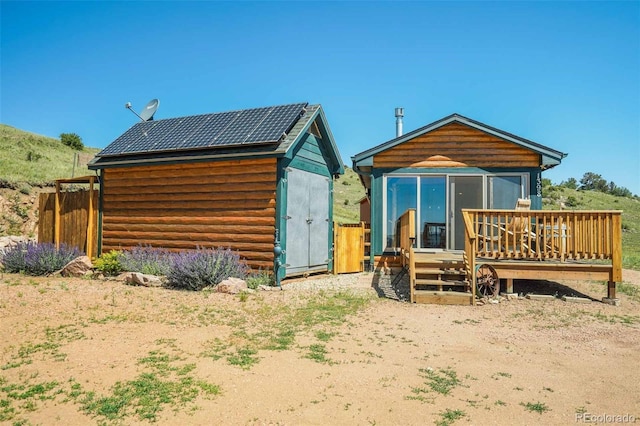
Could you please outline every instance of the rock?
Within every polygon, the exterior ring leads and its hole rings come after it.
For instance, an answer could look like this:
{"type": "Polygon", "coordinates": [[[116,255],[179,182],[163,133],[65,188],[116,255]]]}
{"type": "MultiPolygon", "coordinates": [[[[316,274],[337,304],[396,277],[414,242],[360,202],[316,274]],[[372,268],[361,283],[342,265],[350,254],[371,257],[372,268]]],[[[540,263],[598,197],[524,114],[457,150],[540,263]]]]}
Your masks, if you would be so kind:
{"type": "Polygon", "coordinates": [[[220,282],[216,287],[216,291],[220,293],[235,294],[249,288],[244,280],[237,278],[231,277],[227,279],[220,282]]]}
{"type": "Polygon", "coordinates": [[[60,274],[65,277],[81,277],[91,271],[93,267],[91,260],[86,256],[81,256],[71,261],[61,269],[60,274]]]}
{"type": "Polygon", "coordinates": [[[25,236],[4,236],[0,238],[0,255],[3,254],[7,250],[15,246],[19,243],[26,243],[30,241],[36,242],[33,238],[29,238],[25,236]]]}
{"type": "Polygon", "coordinates": [[[128,273],[121,274],[118,278],[122,277],[126,284],[139,286],[152,287],[161,287],[163,283],[160,277],[153,275],[144,274],[136,272],[126,272],[128,273]]]}
{"type": "Polygon", "coordinates": [[[501,293],[501,297],[502,296],[507,300],[509,301],[514,300],[518,300],[518,298],[519,298],[517,293],[501,293]]]}
{"type": "Polygon", "coordinates": [[[614,306],[620,306],[620,299],[616,298],[613,298],[603,297],[602,300],[603,303],[608,304],[614,306]]]}

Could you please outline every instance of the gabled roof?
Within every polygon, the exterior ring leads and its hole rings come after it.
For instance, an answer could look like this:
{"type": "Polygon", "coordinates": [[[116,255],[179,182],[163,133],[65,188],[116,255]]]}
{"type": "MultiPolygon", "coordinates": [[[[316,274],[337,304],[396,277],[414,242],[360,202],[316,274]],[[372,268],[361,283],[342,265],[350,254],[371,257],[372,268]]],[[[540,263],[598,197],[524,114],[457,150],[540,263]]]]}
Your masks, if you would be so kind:
{"type": "Polygon", "coordinates": [[[490,126],[455,113],[432,123],[355,155],[352,159],[354,165],[354,169],[364,166],[373,166],[373,156],[396,146],[414,138],[454,122],[460,123],[511,142],[540,154],[542,159],[542,167],[546,169],[558,165],[567,154],[561,152],[532,141],[490,126]]]}
{"type": "Polygon", "coordinates": [[[247,157],[282,156],[300,139],[315,121],[334,163],[336,173],[344,173],[344,166],[321,106],[300,103],[285,105],[150,121],[137,123],[97,154],[89,164],[89,169],[96,169],[141,164],[147,164],[177,161],[199,161],[247,157]]]}

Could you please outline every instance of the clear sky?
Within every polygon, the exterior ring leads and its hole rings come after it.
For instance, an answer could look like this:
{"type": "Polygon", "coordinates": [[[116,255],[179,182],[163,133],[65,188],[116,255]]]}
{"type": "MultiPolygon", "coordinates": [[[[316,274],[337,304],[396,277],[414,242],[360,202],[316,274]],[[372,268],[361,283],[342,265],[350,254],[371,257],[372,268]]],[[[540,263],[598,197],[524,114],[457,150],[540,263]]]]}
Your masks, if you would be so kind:
{"type": "Polygon", "coordinates": [[[77,132],[88,146],[104,147],[138,120],[124,106],[128,100],[138,112],[152,97],[161,99],[156,119],[306,101],[322,104],[344,162],[351,166],[350,156],[395,137],[394,107],[405,107],[404,127],[407,132],[455,112],[569,154],[560,166],[542,174],[556,183],[592,171],[640,195],[640,2],[188,2],[1,2],[0,122],[31,132],[56,137],[63,132],[77,132]]]}

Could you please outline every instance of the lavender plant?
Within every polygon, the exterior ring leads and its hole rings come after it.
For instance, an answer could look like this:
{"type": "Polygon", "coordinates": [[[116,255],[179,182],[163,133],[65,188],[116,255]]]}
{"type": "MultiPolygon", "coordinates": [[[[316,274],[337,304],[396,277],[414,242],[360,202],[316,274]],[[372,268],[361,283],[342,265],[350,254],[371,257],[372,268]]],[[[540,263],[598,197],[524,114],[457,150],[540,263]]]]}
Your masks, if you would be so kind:
{"type": "Polygon", "coordinates": [[[70,261],[83,254],[81,251],[74,247],[69,246],[63,243],[57,249],[53,243],[43,243],[27,242],[25,243],[20,243],[6,251],[2,258],[2,262],[6,271],[12,273],[22,272],[31,275],[43,275],[54,272],[62,268],[70,261]]]}
{"type": "Polygon", "coordinates": [[[230,277],[245,278],[249,272],[249,268],[246,264],[240,257],[238,253],[228,249],[217,248],[219,249],[199,249],[195,251],[187,251],[174,254],[172,265],[167,277],[167,284],[173,287],[197,291],[207,287],[216,285],[225,279],[230,277]]]}
{"type": "Polygon", "coordinates": [[[154,248],[150,246],[142,246],[142,245],[122,252],[119,258],[121,266],[124,271],[136,272],[140,272],[144,274],[157,275],[167,275],[173,262],[173,253],[166,249],[158,248],[154,248]]]}

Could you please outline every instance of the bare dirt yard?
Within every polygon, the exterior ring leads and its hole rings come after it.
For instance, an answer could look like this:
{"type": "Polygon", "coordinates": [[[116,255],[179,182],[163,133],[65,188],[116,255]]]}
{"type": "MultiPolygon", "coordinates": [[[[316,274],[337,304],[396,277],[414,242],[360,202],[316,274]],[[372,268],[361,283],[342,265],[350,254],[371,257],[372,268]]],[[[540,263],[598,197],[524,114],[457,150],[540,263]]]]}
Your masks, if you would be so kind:
{"type": "MultiPolygon", "coordinates": [[[[414,305],[380,298],[371,286],[372,273],[330,277],[288,284],[284,290],[235,295],[127,286],[120,282],[56,277],[38,278],[7,274],[0,276],[0,423],[22,425],[145,424],[318,425],[387,425],[460,424],[481,425],[613,423],[640,419],[640,325],[639,274],[625,271],[626,294],[620,292],[621,306],[617,307],[594,301],[587,304],[522,299],[481,306],[414,305]]],[[[606,293],[600,283],[565,282],[574,292],[600,299],[606,293]]]]}

